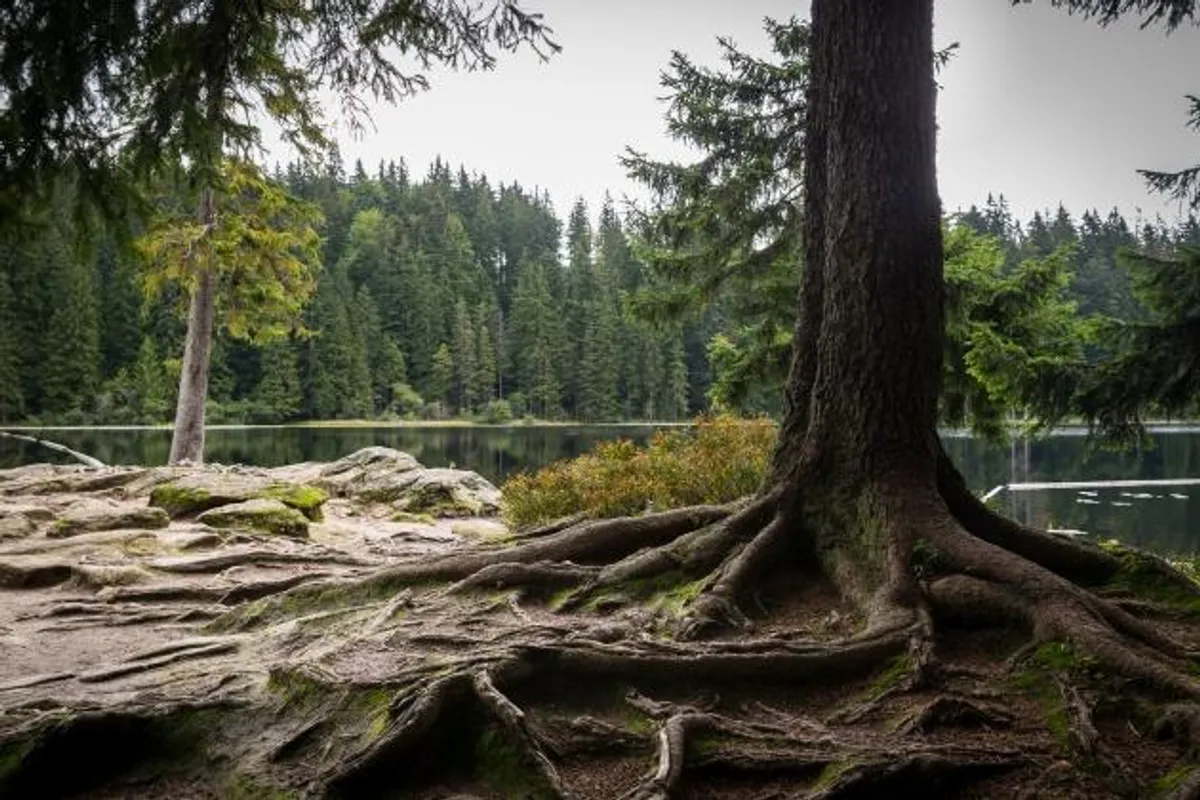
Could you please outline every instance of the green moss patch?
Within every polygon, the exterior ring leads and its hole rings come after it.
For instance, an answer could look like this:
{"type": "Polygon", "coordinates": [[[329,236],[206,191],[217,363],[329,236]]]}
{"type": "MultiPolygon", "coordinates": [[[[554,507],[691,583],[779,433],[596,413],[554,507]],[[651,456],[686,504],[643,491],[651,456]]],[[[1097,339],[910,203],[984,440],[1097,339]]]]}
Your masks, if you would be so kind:
{"type": "Polygon", "coordinates": [[[874,700],[900,685],[912,675],[915,667],[914,660],[910,654],[905,653],[896,656],[888,664],[874,679],[865,692],[865,699],[874,700]]]}
{"type": "Polygon", "coordinates": [[[213,497],[211,493],[203,489],[183,487],[168,483],[156,487],[152,490],[149,502],[151,506],[162,508],[173,518],[199,513],[222,504],[224,500],[213,497]]]}
{"type": "Polygon", "coordinates": [[[317,583],[296,587],[280,594],[255,601],[214,620],[205,627],[206,632],[216,633],[257,628],[326,611],[346,610],[354,611],[363,606],[389,599],[403,589],[432,584],[387,577],[354,583],[317,583]]]}
{"type": "Polygon", "coordinates": [[[235,775],[230,777],[223,787],[222,796],[226,800],[295,800],[301,796],[293,790],[284,788],[265,783],[259,776],[235,775]]]}
{"type": "Polygon", "coordinates": [[[1151,790],[1156,797],[1162,797],[1170,795],[1179,789],[1195,771],[1196,767],[1187,765],[1182,765],[1174,768],[1158,778],[1151,784],[1151,790]]]}
{"type": "Polygon", "coordinates": [[[256,476],[216,473],[200,473],[186,476],[176,481],[159,485],[152,490],[149,502],[151,506],[163,509],[173,518],[193,516],[218,507],[260,499],[277,501],[314,521],[322,519],[321,508],[329,496],[321,489],[305,484],[270,482],[256,476]]]}
{"type": "Polygon", "coordinates": [[[490,789],[503,797],[530,800],[550,799],[556,797],[537,772],[524,750],[514,744],[506,731],[495,725],[485,727],[477,739],[474,751],[476,778],[490,789]]]}
{"type": "Polygon", "coordinates": [[[1055,677],[1056,673],[1075,680],[1085,679],[1096,664],[1093,658],[1079,654],[1069,642],[1056,641],[1042,644],[1028,657],[1022,670],[1013,675],[1010,681],[1013,687],[1042,706],[1046,728],[1063,749],[1071,747],[1070,732],[1070,718],[1055,677]]]}
{"type": "Polygon", "coordinates": [[[297,510],[286,505],[279,501],[259,498],[240,503],[226,505],[203,512],[198,518],[203,523],[216,528],[244,528],[263,533],[299,538],[306,538],[308,534],[308,518],[297,510]]]}
{"type": "Polygon", "coordinates": [[[323,518],[322,507],[329,497],[327,493],[320,489],[306,484],[290,484],[282,483],[271,486],[259,493],[260,497],[278,500],[288,506],[297,510],[310,520],[319,521],[323,518]]]}

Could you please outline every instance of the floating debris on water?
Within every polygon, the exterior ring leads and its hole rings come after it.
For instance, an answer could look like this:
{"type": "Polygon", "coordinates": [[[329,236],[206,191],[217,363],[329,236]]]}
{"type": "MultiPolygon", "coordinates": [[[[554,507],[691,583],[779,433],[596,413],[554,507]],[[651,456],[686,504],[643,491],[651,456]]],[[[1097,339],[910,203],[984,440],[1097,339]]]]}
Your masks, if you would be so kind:
{"type": "Polygon", "coordinates": [[[1078,504],[1086,504],[1097,505],[1101,504],[1100,501],[1092,499],[1086,498],[1078,497],[1074,500],[1078,504]]]}
{"type": "Polygon", "coordinates": [[[1090,497],[1094,497],[1098,496],[1098,492],[1094,491],[1083,490],[1079,490],[1077,494],[1090,497]]]}
{"type": "Polygon", "coordinates": [[[1175,493],[1171,493],[1169,496],[1175,499],[1188,499],[1189,495],[1175,493]]]}
{"type": "Polygon", "coordinates": [[[1112,501],[1110,504],[1113,506],[1122,507],[1132,507],[1133,504],[1129,502],[1116,501],[1112,501]]]}

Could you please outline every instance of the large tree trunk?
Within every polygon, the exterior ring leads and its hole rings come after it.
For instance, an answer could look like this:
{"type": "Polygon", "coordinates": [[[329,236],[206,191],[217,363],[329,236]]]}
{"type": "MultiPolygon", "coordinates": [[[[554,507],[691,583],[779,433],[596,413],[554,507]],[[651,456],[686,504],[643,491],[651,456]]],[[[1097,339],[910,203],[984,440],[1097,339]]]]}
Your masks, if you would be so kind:
{"type": "Polygon", "coordinates": [[[808,523],[793,527],[824,565],[843,578],[849,591],[866,598],[890,577],[898,582],[907,570],[907,543],[891,541],[900,531],[882,524],[886,498],[901,493],[935,493],[938,446],[935,423],[941,365],[942,297],[940,214],[936,185],[931,0],[873,5],[849,0],[816,0],[813,4],[808,136],[806,143],[805,268],[786,413],[776,454],[772,481],[797,490],[795,509],[808,523]]]}
{"type": "MultiPolygon", "coordinates": [[[[208,381],[215,315],[215,284],[211,264],[201,257],[197,262],[197,280],[191,295],[184,352],[169,463],[176,464],[185,461],[199,463],[203,462],[205,435],[205,408],[208,390],[208,381]]],[[[214,192],[209,188],[203,192],[198,215],[201,223],[210,228],[216,223],[216,206],[214,192]]]]}

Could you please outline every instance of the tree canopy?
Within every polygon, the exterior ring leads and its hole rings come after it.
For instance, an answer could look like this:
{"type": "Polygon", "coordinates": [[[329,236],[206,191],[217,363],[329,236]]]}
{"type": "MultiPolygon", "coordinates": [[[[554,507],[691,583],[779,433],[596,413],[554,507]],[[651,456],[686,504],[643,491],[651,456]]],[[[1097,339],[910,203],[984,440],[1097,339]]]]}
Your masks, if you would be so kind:
{"type": "Polygon", "coordinates": [[[344,120],[355,126],[367,122],[368,100],[396,101],[428,86],[428,69],[436,63],[469,70],[493,67],[497,51],[528,44],[543,53],[557,49],[539,15],[527,12],[511,0],[482,4],[457,0],[421,0],[402,4],[382,0],[238,2],[231,0],[53,0],[38,3],[21,0],[0,8],[0,90],[6,100],[0,110],[0,176],[5,211],[13,212],[64,172],[76,176],[85,197],[107,208],[137,186],[134,179],[167,163],[184,162],[199,175],[215,173],[226,151],[245,158],[261,146],[261,125],[268,121],[302,153],[319,152],[329,145],[319,93],[325,89],[335,94],[344,120]]]}

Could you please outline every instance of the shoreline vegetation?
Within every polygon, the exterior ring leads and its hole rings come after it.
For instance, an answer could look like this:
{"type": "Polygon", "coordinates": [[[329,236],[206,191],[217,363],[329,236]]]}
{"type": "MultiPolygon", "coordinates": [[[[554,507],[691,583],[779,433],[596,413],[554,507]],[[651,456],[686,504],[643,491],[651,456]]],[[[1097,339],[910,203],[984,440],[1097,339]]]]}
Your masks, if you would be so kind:
{"type": "MultiPolygon", "coordinates": [[[[415,419],[346,419],[312,420],[284,423],[228,423],[206,425],[208,430],[337,428],[404,428],[427,429],[462,428],[516,428],[533,427],[556,428],[582,427],[593,428],[684,428],[696,426],[702,417],[685,420],[649,420],[606,422],[595,422],[575,420],[528,418],[500,422],[455,418],[437,420],[415,419]]],[[[172,430],[171,423],[135,424],[21,424],[0,424],[0,430],[22,432],[34,431],[127,430],[172,430]]],[[[1065,420],[1061,424],[1042,430],[1028,432],[1028,439],[1052,435],[1078,434],[1089,429],[1083,420],[1065,420]]],[[[1178,419],[1146,420],[1142,423],[1147,431],[1200,428],[1200,419],[1178,419]]],[[[980,435],[967,428],[946,426],[938,428],[942,436],[971,437],[980,435]]],[[[1007,431],[1015,438],[1023,438],[1022,421],[1017,421],[1007,431]]],[[[778,423],[774,417],[736,417],[750,420],[765,419],[778,423]]]]}
{"type": "MultiPolygon", "coordinates": [[[[554,420],[532,419],[514,420],[507,422],[489,422],[466,419],[424,420],[385,420],[357,419],[353,420],[318,420],[273,424],[217,424],[205,426],[210,430],[260,429],[347,428],[413,428],[417,429],[470,428],[571,427],[608,428],[681,428],[696,425],[695,420],[667,421],[586,422],[574,420],[554,420]]],[[[172,425],[165,423],[136,425],[125,424],[113,425],[3,425],[2,430],[21,431],[56,430],[62,431],[85,430],[172,430],[172,425]]]]}

